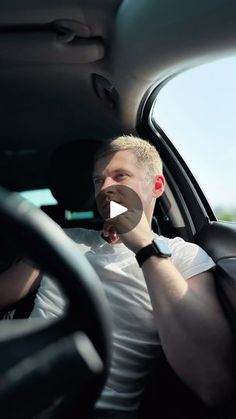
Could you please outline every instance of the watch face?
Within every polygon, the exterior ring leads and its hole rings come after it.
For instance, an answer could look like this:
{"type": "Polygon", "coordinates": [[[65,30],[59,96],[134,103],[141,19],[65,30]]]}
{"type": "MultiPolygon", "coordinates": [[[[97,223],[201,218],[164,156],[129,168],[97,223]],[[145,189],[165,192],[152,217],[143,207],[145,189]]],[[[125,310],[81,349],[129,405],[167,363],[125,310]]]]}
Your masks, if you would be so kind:
{"type": "Polygon", "coordinates": [[[153,241],[153,243],[156,248],[161,256],[165,257],[169,257],[171,256],[171,252],[169,246],[165,240],[157,238],[156,237],[153,241]]]}

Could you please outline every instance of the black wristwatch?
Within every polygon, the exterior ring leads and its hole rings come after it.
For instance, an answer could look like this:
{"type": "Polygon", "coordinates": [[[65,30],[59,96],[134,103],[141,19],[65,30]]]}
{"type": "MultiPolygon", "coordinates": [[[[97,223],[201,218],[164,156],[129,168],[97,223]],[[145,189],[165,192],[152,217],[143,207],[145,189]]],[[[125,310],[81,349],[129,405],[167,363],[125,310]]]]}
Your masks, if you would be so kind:
{"type": "Polygon", "coordinates": [[[148,245],[139,250],[136,255],[136,258],[140,267],[141,267],[144,262],[150,257],[155,255],[155,256],[163,258],[167,258],[171,256],[171,252],[169,247],[167,241],[160,238],[154,238],[151,244],[148,245]]]}

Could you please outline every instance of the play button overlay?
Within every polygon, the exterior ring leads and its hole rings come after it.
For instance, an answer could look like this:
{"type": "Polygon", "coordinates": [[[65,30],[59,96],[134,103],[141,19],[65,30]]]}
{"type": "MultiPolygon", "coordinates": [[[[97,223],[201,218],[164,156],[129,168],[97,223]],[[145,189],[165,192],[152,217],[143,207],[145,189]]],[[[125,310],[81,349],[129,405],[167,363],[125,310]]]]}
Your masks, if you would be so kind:
{"type": "Polygon", "coordinates": [[[119,204],[114,201],[110,201],[110,218],[113,218],[127,211],[129,209],[125,207],[124,206],[119,204]]]}
{"type": "Polygon", "coordinates": [[[108,226],[110,225],[112,230],[117,232],[117,234],[123,234],[128,232],[134,229],[139,222],[142,216],[143,210],[142,204],[141,200],[136,192],[132,189],[127,186],[121,185],[112,185],[99,192],[96,198],[97,207],[100,214],[108,226]]]}

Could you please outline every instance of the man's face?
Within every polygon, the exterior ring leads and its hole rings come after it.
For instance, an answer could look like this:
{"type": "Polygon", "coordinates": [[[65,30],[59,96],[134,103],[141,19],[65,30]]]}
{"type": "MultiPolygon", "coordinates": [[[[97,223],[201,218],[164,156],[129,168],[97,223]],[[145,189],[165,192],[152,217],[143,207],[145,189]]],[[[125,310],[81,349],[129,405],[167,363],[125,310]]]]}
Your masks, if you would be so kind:
{"type": "Polygon", "coordinates": [[[127,197],[122,196],[122,189],[118,186],[127,186],[137,193],[143,205],[144,212],[149,211],[153,203],[154,197],[153,193],[154,187],[154,180],[152,181],[148,180],[144,169],[138,166],[137,158],[135,154],[132,150],[122,150],[124,151],[119,151],[99,159],[95,164],[93,176],[93,179],[96,197],[102,197],[102,199],[97,199],[98,210],[103,219],[109,218],[110,210],[110,206],[109,204],[110,200],[116,201],[126,207],[130,207],[124,202],[127,197]],[[105,192],[103,194],[99,192],[105,192]]]}

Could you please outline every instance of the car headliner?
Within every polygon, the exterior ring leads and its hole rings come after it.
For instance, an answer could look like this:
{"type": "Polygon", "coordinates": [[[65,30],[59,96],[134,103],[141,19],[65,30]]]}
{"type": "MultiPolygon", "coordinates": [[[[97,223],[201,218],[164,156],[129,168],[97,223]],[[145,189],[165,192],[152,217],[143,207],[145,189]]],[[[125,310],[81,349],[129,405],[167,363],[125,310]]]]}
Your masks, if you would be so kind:
{"type": "Polygon", "coordinates": [[[105,139],[123,133],[135,132],[138,119],[149,95],[157,85],[181,71],[208,61],[235,53],[236,47],[236,2],[231,0],[182,0],[181,4],[173,0],[62,0],[21,0],[0,0],[0,76],[1,106],[0,142],[0,173],[2,185],[15,190],[20,190],[45,187],[48,183],[47,177],[49,161],[52,151],[61,144],[77,140],[105,139]]]}

